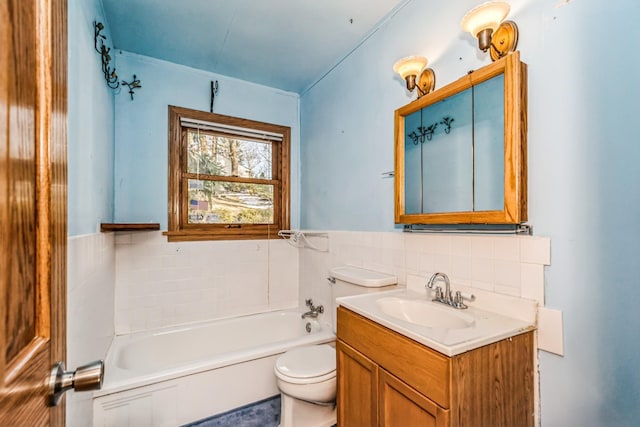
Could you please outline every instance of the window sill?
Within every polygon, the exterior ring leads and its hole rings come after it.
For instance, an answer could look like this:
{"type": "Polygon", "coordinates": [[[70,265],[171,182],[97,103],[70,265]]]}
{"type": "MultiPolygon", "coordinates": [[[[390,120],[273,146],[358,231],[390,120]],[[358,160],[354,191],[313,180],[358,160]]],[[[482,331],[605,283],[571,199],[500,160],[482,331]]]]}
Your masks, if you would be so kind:
{"type": "Polygon", "coordinates": [[[240,233],[236,231],[232,231],[228,233],[219,232],[219,231],[214,232],[206,230],[191,230],[169,231],[164,231],[162,235],[167,236],[168,242],[206,241],[219,240],[256,240],[279,239],[278,230],[274,229],[273,233],[256,232],[256,231],[240,233]]]}
{"type": "Polygon", "coordinates": [[[139,231],[160,230],[160,223],[101,223],[100,231],[103,232],[128,231],[139,231]]]}

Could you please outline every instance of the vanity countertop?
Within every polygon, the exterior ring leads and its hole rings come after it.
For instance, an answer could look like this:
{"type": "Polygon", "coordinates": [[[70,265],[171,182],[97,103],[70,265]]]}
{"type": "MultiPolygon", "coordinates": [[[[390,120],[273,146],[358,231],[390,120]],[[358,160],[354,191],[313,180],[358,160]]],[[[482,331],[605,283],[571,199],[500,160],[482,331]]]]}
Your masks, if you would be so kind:
{"type": "Polygon", "coordinates": [[[470,303],[468,309],[456,309],[443,304],[431,301],[425,294],[406,289],[397,290],[337,298],[338,304],[447,356],[453,356],[535,329],[535,321],[519,319],[475,307],[470,303]],[[402,310],[407,306],[414,311],[407,313],[402,310]],[[446,326],[448,321],[452,327],[446,326]]]}

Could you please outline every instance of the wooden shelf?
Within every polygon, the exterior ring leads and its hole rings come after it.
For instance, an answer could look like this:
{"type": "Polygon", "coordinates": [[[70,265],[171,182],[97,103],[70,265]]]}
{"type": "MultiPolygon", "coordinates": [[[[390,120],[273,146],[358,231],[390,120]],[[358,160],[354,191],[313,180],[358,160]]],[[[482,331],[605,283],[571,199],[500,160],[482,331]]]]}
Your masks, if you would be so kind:
{"type": "Polygon", "coordinates": [[[139,231],[160,230],[160,223],[101,223],[101,232],[122,231],[139,231]]]}

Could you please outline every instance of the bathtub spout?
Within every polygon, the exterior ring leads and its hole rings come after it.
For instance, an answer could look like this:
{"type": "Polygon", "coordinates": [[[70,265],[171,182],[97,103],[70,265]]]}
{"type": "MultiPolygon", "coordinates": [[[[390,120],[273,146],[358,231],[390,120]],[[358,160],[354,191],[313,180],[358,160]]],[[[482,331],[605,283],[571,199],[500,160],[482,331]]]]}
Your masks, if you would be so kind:
{"type": "Polygon", "coordinates": [[[302,314],[301,317],[303,319],[310,317],[313,318],[317,318],[319,313],[318,312],[318,311],[313,310],[302,314]]]}
{"type": "Polygon", "coordinates": [[[309,299],[305,301],[306,304],[310,309],[311,310],[301,315],[302,319],[308,318],[309,317],[313,318],[317,318],[319,314],[323,313],[324,312],[324,308],[322,305],[318,305],[317,307],[313,305],[313,300],[309,299]]]}

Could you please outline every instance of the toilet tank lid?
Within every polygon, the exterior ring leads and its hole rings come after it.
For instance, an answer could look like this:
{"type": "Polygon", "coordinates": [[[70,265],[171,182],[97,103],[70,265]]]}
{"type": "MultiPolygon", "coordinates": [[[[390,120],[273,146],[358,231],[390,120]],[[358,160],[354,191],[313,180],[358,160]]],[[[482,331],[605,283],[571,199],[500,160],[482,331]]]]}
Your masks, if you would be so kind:
{"type": "Polygon", "coordinates": [[[345,265],[343,266],[335,267],[329,270],[329,275],[334,278],[346,282],[365,287],[379,287],[397,284],[397,277],[393,275],[365,269],[353,266],[345,265]]]}

